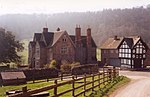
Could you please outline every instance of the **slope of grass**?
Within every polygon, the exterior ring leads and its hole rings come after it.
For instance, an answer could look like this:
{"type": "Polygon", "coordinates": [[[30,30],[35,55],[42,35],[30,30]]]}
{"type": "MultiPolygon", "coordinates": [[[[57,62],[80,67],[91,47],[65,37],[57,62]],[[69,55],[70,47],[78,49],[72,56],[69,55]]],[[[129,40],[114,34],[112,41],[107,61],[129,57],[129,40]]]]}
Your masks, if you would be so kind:
{"type": "Polygon", "coordinates": [[[18,52],[19,55],[22,56],[22,64],[27,64],[28,62],[28,46],[29,40],[27,40],[25,39],[20,41],[25,44],[23,45],[24,49],[23,52],[18,52]]]}
{"type": "Polygon", "coordinates": [[[130,80],[130,79],[124,76],[120,76],[113,81],[114,82],[108,83],[110,84],[106,87],[104,87],[104,88],[97,91],[96,91],[87,97],[108,97],[108,95],[109,95],[117,89],[121,87],[131,81],[130,80]]]}

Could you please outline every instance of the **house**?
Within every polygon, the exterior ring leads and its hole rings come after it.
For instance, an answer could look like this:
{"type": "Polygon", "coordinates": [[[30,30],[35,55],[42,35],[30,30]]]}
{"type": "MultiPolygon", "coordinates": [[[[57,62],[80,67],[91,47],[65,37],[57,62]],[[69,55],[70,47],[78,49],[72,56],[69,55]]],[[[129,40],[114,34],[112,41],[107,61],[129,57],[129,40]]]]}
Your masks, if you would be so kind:
{"type": "Polygon", "coordinates": [[[26,82],[26,77],[24,73],[20,71],[21,72],[2,72],[0,73],[1,75],[1,85],[5,86],[8,85],[12,85],[25,84],[26,82]]]}
{"type": "Polygon", "coordinates": [[[74,62],[76,61],[81,63],[82,64],[95,63],[96,61],[96,45],[91,35],[91,30],[89,27],[87,30],[87,36],[81,36],[81,28],[77,26],[75,29],[75,35],[70,35],[65,31],[60,30],[60,28],[57,29],[57,31],[51,32],[48,31],[48,28],[43,28],[43,32],[41,33],[35,33],[34,36],[33,41],[30,41],[29,46],[29,59],[28,57],[29,64],[31,68],[43,68],[45,64],[51,63],[49,62],[52,60],[56,60],[57,62],[57,63],[61,64],[61,61],[65,60],[69,62],[74,62]]]}
{"type": "Polygon", "coordinates": [[[148,47],[145,42],[144,42],[140,36],[123,37],[121,37],[115,36],[115,37],[107,39],[101,47],[100,46],[101,52],[101,60],[104,66],[105,65],[109,65],[125,67],[132,68],[143,68],[144,66],[144,61],[146,58],[146,52],[148,48],[148,47]]]}

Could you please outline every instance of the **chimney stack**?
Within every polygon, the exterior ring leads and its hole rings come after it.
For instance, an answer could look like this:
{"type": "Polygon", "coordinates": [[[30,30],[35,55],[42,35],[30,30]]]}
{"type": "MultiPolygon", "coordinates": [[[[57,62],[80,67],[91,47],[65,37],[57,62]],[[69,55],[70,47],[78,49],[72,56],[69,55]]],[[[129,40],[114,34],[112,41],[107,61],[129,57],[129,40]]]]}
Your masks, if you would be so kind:
{"type": "Polygon", "coordinates": [[[91,28],[88,28],[87,31],[87,45],[91,45],[91,28]]]}
{"type": "Polygon", "coordinates": [[[114,40],[118,40],[118,38],[116,34],[114,37],[114,40]]]}
{"type": "Polygon", "coordinates": [[[80,25],[78,26],[76,26],[75,31],[75,40],[77,44],[80,44],[81,42],[81,30],[80,25]]]}
{"type": "Polygon", "coordinates": [[[48,28],[43,28],[43,32],[48,32],[48,28]]]}

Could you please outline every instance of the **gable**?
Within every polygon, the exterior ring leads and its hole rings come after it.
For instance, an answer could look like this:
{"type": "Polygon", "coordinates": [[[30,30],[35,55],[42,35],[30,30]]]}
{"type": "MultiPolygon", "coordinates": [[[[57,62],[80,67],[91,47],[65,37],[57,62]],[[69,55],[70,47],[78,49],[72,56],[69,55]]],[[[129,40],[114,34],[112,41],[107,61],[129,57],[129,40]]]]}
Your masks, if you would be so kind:
{"type": "Polygon", "coordinates": [[[123,41],[119,48],[127,48],[125,49],[129,48],[128,49],[130,48],[126,41],[123,41]]]}
{"type": "Polygon", "coordinates": [[[55,37],[52,45],[53,47],[56,43],[57,44],[58,41],[61,41],[66,42],[64,41],[69,42],[73,45],[74,48],[75,46],[75,45],[70,37],[66,31],[65,31],[60,34],[55,36],[55,33],[54,35],[55,37]],[[56,38],[56,36],[57,36],[57,37],[56,38]]]}
{"type": "Polygon", "coordinates": [[[142,39],[139,39],[135,45],[132,47],[135,48],[141,46],[147,50],[148,48],[147,44],[145,42],[144,43],[142,39]]]}

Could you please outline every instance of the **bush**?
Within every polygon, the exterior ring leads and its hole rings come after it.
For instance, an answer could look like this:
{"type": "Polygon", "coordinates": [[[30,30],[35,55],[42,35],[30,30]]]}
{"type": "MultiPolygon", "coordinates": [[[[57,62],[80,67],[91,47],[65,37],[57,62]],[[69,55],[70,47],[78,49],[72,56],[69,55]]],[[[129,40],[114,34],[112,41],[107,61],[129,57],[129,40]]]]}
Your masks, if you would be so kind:
{"type": "Polygon", "coordinates": [[[61,67],[61,71],[64,72],[70,73],[73,68],[81,65],[80,64],[79,62],[75,62],[71,64],[69,64],[65,63],[67,64],[62,64],[61,67]]]}
{"type": "Polygon", "coordinates": [[[71,65],[69,64],[64,64],[62,65],[61,66],[61,71],[63,72],[67,72],[67,73],[71,72],[71,65]]]}
{"type": "Polygon", "coordinates": [[[71,65],[71,69],[73,69],[75,67],[80,66],[80,63],[78,62],[73,62],[71,65]]]}
{"type": "Polygon", "coordinates": [[[57,69],[57,65],[56,62],[57,64],[56,60],[52,60],[50,63],[51,64],[47,64],[43,67],[46,68],[53,68],[57,69]]]}

